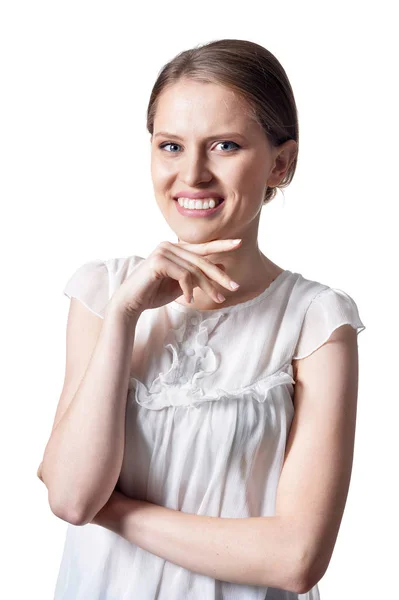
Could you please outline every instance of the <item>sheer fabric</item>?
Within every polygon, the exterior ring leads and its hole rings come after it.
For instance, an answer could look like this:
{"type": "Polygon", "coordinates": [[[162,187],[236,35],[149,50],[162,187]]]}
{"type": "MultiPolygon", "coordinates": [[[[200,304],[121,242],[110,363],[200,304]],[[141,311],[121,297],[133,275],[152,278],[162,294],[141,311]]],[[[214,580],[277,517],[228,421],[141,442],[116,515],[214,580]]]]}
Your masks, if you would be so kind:
{"type": "MultiPolygon", "coordinates": [[[[286,443],[294,412],[293,402],[294,386],[292,359],[306,357],[325,343],[336,328],[348,322],[358,333],[365,329],[353,299],[345,292],[305,278],[301,274],[285,270],[256,298],[234,306],[202,312],[176,302],[143,312],[137,323],[126,412],[125,451],[118,486],[125,495],[185,512],[218,517],[242,518],[273,515],[280,472],[282,467],[286,443]]],[[[320,600],[318,585],[304,595],[278,589],[230,583],[192,572],[150,553],[98,525],[68,526],[54,600],[270,600],[320,600]]],[[[140,255],[104,260],[92,260],[80,266],[69,279],[63,292],[66,296],[76,298],[98,316],[104,318],[104,310],[113,293],[143,259],[140,255]]]]}

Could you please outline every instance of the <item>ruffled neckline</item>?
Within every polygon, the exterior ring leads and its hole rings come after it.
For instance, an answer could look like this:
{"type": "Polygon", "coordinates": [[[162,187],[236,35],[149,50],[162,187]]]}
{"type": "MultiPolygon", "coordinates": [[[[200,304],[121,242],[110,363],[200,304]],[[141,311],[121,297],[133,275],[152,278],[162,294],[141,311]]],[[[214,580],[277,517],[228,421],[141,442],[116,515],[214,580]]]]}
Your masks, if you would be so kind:
{"type": "Polygon", "coordinates": [[[261,301],[274,291],[288,276],[292,274],[291,270],[286,269],[279,274],[269,285],[263,292],[252,299],[223,308],[223,306],[216,309],[202,310],[180,304],[175,300],[166,305],[175,310],[189,314],[214,315],[221,313],[225,314],[237,311],[254,305],[261,301]]]}

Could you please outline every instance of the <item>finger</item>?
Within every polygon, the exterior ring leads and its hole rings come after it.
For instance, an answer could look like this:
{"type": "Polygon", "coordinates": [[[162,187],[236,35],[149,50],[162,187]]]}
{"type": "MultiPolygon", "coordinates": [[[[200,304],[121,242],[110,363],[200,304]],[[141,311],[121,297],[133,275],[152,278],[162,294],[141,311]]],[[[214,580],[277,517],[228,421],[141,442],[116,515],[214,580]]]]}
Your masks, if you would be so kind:
{"type": "Polygon", "coordinates": [[[208,278],[215,281],[224,287],[230,290],[234,290],[239,288],[232,287],[232,279],[221,269],[217,265],[212,263],[205,258],[179,246],[169,242],[164,242],[163,245],[167,250],[175,254],[197,266],[208,278]]]}
{"type": "Polygon", "coordinates": [[[193,282],[197,282],[198,287],[199,287],[213,299],[220,304],[221,301],[218,297],[218,292],[212,284],[208,278],[201,270],[201,269],[191,262],[186,260],[177,254],[163,247],[163,254],[169,259],[174,262],[181,267],[191,274],[191,278],[193,282]]]}
{"type": "Polygon", "coordinates": [[[188,303],[191,303],[191,299],[193,296],[193,290],[195,286],[194,285],[192,280],[191,273],[183,269],[184,273],[179,281],[180,286],[183,292],[185,298],[188,303]]]}
{"type": "Polygon", "coordinates": [[[166,252],[163,250],[153,256],[154,265],[154,269],[164,277],[168,277],[177,281],[178,282],[187,301],[189,303],[193,294],[193,290],[194,286],[192,281],[191,272],[184,268],[168,257],[166,252]]]}
{"type": "Polygon", "coordinates": [[[192,251],[202,256],[205,256],[214,253],[225,252],[233,250],[237,248],[241,245],[242,239],[237,240],[227,239],[220,239],[197,244],[184,242],[176,242],[174,245],[182,247],[192,251]]]}

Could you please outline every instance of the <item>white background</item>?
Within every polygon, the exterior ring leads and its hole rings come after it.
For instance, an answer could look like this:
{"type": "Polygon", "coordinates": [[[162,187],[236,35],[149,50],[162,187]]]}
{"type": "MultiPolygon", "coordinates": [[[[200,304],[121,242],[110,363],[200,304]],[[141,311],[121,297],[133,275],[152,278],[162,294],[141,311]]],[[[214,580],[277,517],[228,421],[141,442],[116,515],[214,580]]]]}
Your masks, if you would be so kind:
{"type": "Polygon", "coordinates": [[[70,301],[61,293],[66,282],[78,266],[86,261],[134,254],[146,257],[161,240],[177,241],[154,202],[150,172],[150,141],[145,125],[147,104],[152,86],[162,66],[182,50],[220,38],[248,39],[267,47],[282,63],[292,84],[298,108],[300,132],[299,160],[294,182],[263,209],[259,232],[259,247],[276,264],[347,292],[356,302],[366,330],[359,335],[359,401],[354,465],[347,504],[331,563],[319,585],[322,600],[386,599],[397,594],[398,489],[395,485],[397,477],[398,371],[396,274],[398,253],[396,209],[398,201],[397,174],[398,154],[397,35],[392,2],[201,2],[197,4],[179,1],[136,5],[132,2],[27,2],[3,1],[0,11],[0,114],[1,274],[2,416],[1,420],[2,494],[2,598],[52,600],[67,525],[49,509],[46,486],[35,476],[50,432],[64,377],[66,319],[70,301]]]}

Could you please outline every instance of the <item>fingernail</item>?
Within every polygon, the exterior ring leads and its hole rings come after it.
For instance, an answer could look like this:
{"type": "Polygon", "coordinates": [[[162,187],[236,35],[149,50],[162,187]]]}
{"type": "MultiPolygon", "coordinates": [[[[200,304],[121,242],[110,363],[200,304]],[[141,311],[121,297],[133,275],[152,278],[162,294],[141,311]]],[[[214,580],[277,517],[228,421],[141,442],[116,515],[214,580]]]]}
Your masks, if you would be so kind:
{"type": "Polygon", "coordinates": [[[238,288],[240,284],[237,283],[231,280],[230,281],[230,285],[233,290],[234,288],[234,290],[238,288]]]}
{"type": "Polygon", "coordinates": [[[219,294],[218,292],[217,297],[221,302],[225,300],[225,298],[220,292],[219,294]]]}
{"type": "Polygon", "coordinates": [[[232,240],[231,244],[234,245],[238,244],[241,240],[242,239],[234,239],[236,240],[232,240]]]}

